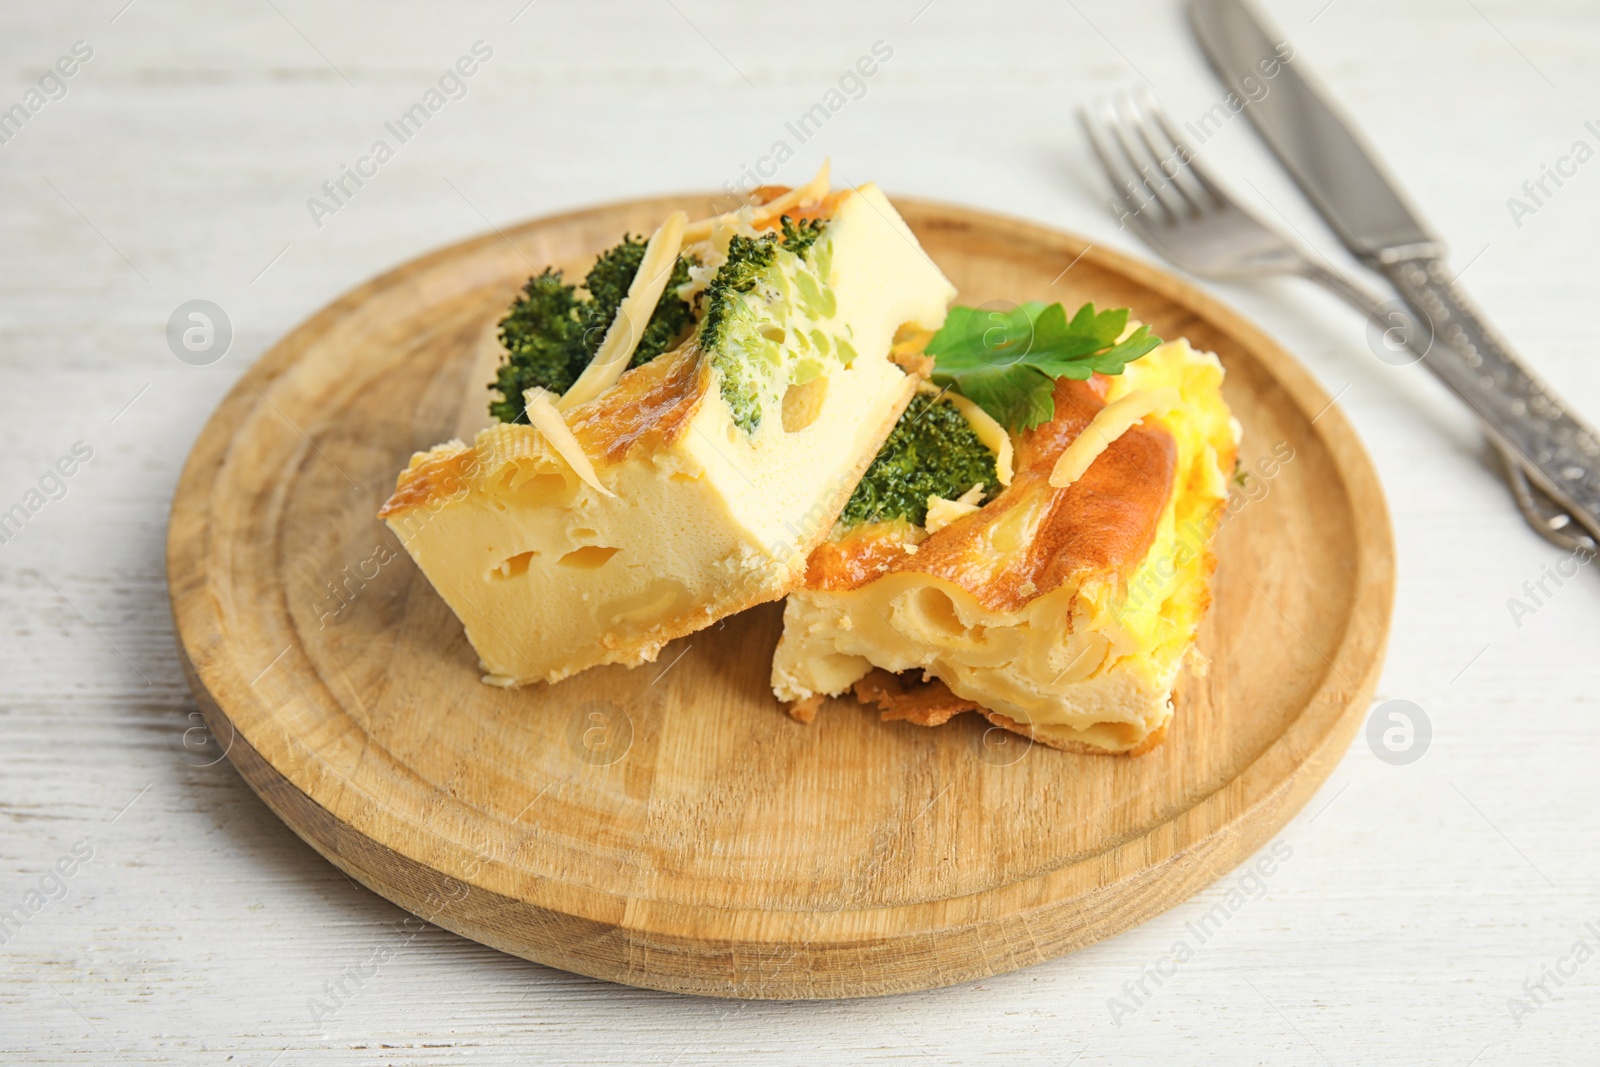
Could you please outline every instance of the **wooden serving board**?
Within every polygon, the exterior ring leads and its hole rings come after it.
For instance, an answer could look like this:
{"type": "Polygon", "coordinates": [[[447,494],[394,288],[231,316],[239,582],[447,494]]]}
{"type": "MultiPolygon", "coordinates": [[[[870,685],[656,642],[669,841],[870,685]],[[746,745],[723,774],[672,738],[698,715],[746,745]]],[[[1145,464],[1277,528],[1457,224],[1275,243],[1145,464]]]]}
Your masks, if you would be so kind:
{"type": "Polygon", "coordinates": [[[223,402],[192,449],[173,503],[168,548],[169,580],[182,657],[212,734],[265,803],[326,858],[372,889],[431,922],[527,959],[619,982],[701,995],[813,999],[891,993],[971,980],[1070,952],[1173,907],[1241,862],[1303,805],[1349,745],[1376,683],[1390,615],[1394,566],[1388,515],[1373,468],[1344,417],[1306,372],[1255,327],[1178,279],[1065,234],[975,211],[910,200],[897,205],[968,304],[1035,299],[1129,307],[1159,335],[1218,352],[1227,368],[1227,398],[1244,428],[1245,487],[1221,530],[1214,605],[1200,638],[1211,671],[1185,680],[1167,742],[1141,759],[1081,756],[1033,746],[968,714],[937,730],[886,722],[849,700],[829,702],[809,727],[785,716],[766,685],[782,611],[771,604],[669,645],[654,666],[595,669],[558,685],[506,691],[484,685],[461,627],[375,514],[411,453],[472,427],[486,401],[496,321],[527,275],[553,262],[575,277],[625,230],[645,234],[672,208],[709,213],[710,198],[674,197],[586,210],[472,240],[418,259],[338,299],[266,353],[223,402]]]}

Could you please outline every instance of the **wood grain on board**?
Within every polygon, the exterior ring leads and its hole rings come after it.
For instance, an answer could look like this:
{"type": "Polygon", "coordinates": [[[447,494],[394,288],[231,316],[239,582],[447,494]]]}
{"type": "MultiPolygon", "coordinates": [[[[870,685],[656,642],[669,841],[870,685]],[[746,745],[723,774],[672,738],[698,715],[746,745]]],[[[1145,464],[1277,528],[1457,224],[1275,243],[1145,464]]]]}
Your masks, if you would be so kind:
{"type": "Polygon", "coordinates": [[[934,731],[881,720],[848,700],[829,703],[809,727],[784,716],[766,685],[781,609],[771,604],[669,645],[655,665],[597,668],[558,685],[505,691],[484,685],[459,624],[374,515],[410,454],[464,430],[485,393],[494,323],[526,276],[552,262],[575,274],[624,231],[647,232],[673,207],[704,213],[708,198],[675,197],[604,207],[527,224],[424,256],[342,297],[273,347],[226,398],[193,449],[174,500],[168,550],[169,583],[186,669],[213,733],[248,782],[292,828],[351,876],[428,920],[500,949],[565,969],[640,986],[719,996],[802,998],[871,995],[954,983],[1020,967],[1087,945],[1179,903],[1250,855],[1308,799],[1346,748],[1376,683],[1387,632],[1395,569],[1387,511],[1371,465],[1345,419],[1303,369],[1252,325],[1180,280],[1067,235],[980,212],[914,201],[896,203],[967,304],[1035,299],[1129,307],[1158,334],[1218,352],[1227,369],[1226,397],[1244,427],[1243,464],[1255,471],[1220,532],[1215,604],[1200,637],[1211,670],[1185,680],[1167,742],[1138,760],[1073,755],[998,739],[970,714],[934,731]]]}

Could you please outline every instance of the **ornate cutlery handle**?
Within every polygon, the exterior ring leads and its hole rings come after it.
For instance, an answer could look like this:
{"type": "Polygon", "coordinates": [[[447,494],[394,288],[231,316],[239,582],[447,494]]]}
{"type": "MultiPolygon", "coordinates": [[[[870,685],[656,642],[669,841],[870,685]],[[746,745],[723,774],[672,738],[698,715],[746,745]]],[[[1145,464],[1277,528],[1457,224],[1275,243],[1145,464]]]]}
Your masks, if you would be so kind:
{"type": "Polygon", "coordinates": [[[1600,539],[1600,437],[1568,411],[1503,342],[1454,283],[1441,260],[1430,256],[1377,263],[1431,332],[1435,342],[1424,358],[1437,375],[1472,407],[1504,443],[1520,456],[1537,484],[1564,507],[1595,537],[1600,539]]]}

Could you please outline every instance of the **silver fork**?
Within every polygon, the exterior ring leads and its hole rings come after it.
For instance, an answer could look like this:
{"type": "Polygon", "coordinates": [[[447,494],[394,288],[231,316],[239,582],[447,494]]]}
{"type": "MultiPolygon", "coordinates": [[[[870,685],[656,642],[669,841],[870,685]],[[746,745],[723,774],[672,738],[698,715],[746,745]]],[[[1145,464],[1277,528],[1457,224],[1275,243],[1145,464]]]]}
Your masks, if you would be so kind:
{"type": "MultiPolygon", "coordinates": [[[[1136,97],[1123,93],[1080,110],[1080,121],[1124,208],[1123,219],[1132,222],[1148,244],[1167,259],[1194,274],[1225,280],[1291,274],[1310,280],[1334,293],[1389,335],[1396,330],[1419,359],[1426,354],[1434,338],[1397,304],[1320,265],[1303,248],[1238,205],[1196,158],[1147,90],[1136,97]]],[[[1567,550],[1595,553],[1596,544],[1564,509],[1529,482],[1520,460],[1510,450],[1497,444],[1518,509],[1542,537],[1567,550]]]]}

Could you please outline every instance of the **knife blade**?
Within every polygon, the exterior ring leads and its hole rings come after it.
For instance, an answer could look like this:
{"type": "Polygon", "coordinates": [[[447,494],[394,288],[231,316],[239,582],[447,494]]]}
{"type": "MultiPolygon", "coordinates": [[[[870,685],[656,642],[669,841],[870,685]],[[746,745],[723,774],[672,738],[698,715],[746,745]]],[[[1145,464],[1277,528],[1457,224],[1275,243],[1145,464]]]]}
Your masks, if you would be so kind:
{"type": "Polygon", "coordinates": [[[1283,35],[1240,0],[1196,0],[1190,7],[1191,20],[1199,41],[1225,85],[1236,94],[1260,134],[1352,253],[1369,260],[1391,249],[1414,246],[1441,256],[1445,248],[1420,218],[1371,151],[1294,56],[1283,35]]]}
{"type": "Polygon", "coordinates": [[[1433,341],[1422,362],[1478,413],[1498,442],[1518,456],[1531,480],[1560,505],[1594,538],[1600,539],[1600,435],[1573,415],[1516,355],[1459,288],[1443,260],[1444,245],[1421,220],[1371,150],[1337,110],[1291,47],[1248,0],[1192,0],[1189,11],[1196,36],[1222,81],[1240,100],[1254,127],[1345,246],[1362,261],[1388,277],[1433,341]]]}

